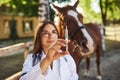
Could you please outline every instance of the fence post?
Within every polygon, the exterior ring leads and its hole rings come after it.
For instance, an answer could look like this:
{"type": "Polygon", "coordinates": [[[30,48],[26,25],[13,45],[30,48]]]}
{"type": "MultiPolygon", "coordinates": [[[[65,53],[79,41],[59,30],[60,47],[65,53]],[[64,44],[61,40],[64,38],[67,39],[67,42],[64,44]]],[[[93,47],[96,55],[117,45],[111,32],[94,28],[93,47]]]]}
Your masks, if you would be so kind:
{"type": "Polygon", "coordinates": [[[106,27],[102,26],[101,25],[100,30],[102,37],[102,52],[104,56],[104,54],[106,49],[105,44],[104,32],[104,28],[106,27]]]}

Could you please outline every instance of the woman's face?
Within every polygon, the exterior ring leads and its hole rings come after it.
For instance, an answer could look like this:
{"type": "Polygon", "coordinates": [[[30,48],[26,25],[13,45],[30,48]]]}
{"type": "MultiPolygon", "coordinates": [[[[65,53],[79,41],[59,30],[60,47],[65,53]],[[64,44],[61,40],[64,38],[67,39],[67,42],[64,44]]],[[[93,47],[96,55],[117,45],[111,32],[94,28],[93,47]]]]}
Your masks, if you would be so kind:
{"type": "Polygon", "coordinates": [[[48,49],[58,38],[58,33],[56,29],[53,25],[49,24],[47,24],[44,28],[41,34],[41,42],[43,49],[48,49]]]}

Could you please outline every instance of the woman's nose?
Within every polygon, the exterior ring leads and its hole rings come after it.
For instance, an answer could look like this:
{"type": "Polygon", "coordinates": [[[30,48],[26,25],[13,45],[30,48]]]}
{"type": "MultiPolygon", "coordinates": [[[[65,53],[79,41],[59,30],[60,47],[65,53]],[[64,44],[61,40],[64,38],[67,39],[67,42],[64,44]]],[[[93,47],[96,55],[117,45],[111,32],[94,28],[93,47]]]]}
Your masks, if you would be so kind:
{"type": "Polygon", "coordinates": [[[48,36],[50,38],[57,36],[55,35],[57,34],[53,34],[49,33],[48,36]]]}

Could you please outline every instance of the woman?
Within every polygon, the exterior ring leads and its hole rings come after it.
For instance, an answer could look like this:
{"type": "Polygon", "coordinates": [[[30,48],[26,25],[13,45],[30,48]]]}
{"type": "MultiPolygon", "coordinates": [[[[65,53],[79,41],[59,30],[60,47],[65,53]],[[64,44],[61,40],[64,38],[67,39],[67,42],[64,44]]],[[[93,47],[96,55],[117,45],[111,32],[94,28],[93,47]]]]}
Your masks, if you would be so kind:
{"type": "Polygon", "coordinates": [[[76,72],[76,67],[75,63],[73,59],[70,55],[69,52],[59,50],[62,48],[60,47],[65,47],[66,41],[63,39],[59,39],[59,37],[58,32],[56,27],[52,22],[48,21],[45,21],[41,26],[39,25],[35,34],[34,43],[33,54],[29,54],[24,64],[23,63],[23,68],[22,73],[23,73],[20,78],[20,80],[78,80],[78,76],[76,72]]]}

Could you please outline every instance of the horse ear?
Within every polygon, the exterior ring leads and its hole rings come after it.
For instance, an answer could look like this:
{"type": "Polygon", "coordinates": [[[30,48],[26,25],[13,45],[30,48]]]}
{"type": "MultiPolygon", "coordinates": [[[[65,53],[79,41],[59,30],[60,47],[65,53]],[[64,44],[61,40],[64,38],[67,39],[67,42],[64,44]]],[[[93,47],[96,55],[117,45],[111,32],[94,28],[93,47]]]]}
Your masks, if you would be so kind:
{"type": "Polygon", "coordinates": [[[51,5],[59,12],[61,12],[61,8],[53,4],[51,5]]]}
{"type": "Polygon", "coordinates": [[[79,2],[79,0],[77,0],[75,4],[74,3],[73,7],[76,8],[79,2]]]}

